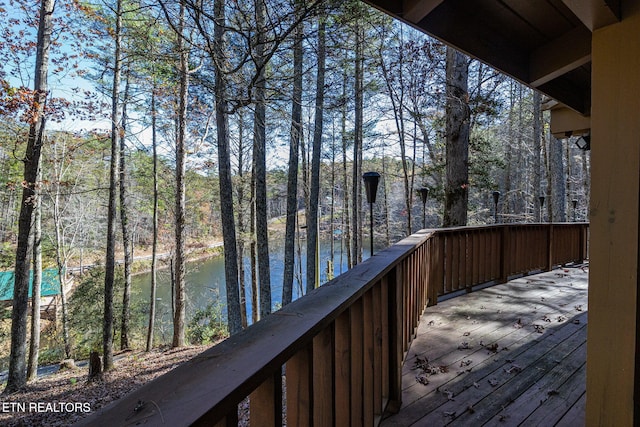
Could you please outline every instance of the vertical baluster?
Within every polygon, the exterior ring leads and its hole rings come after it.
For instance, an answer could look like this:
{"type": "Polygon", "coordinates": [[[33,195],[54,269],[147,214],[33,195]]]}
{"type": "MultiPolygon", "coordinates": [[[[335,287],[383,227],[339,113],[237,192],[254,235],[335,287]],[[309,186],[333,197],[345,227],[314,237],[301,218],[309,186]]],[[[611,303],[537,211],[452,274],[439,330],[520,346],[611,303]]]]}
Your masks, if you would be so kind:
{"type": "Polygon", "coordinates": [[[362,298],[353,303],[350,308],[351,342],[351,425],[357,426],[363,424],[363,404],[362,400],[363,394],[363,371],[362,367],[363,355],[363,315],[362,298]]]}
{"type": "Polygon", "coordinates": [[[389,272],[388,290],[389,300],[388,308],[389,330],[389,401],[386,410],[391,413],[398,413],[402,402],[402,366],[404,349],[403,334],[402,308],[403,304],[402,271],[401,266],[397,266],[389,272]]]}
{"type": "Polygon", "coordinates": [[[311,346],[301,349],[291,358],[286,362],[287,408],[287,416],[288,424],[303,427],[310,426],[313,409],[311,405],[311,346]]]}
{"type": "Polygon", "coordinates": [[[351,397],[351,348],[350,344],[351,336],[350,311],[346,310],[335,320],[335,397],[335,425],[349,425],[350,421],[351,397]]]}
{"type": "Polygon", "coordinates": [[[255,390],[250,395],[250,419],[251,425],[266,427],[282,426],[282,379],[280,370],[279,370],[266,380],[255,390]]]}
{"type": "Polygon", "coordinates": [[[374,360],[373,351],[374,353],[373,308],[372,290],[368,290],[363,297],[363,349],[364,349],[362,362],[363,364],[363,418],[365,426],[373,425],[374,405],[374,390],[373,381],[374,369],[373,371],[374,360]]]}
{"type": "Polygon", "coordinates": [[[334,425],[333,408],[333,381],[334,376],[333,355],[333,336],[332,325],[322,330],[319,334],[314,337],[312,346],[313,350],[313,426],[327,426],[334,425]]]}
{"type": "Polygon", "coordinates": [[[382,339],[383,331],[381,313],[381,282],[378,282],[372,289],[373,338],[373,395],[374,399],[373,406],[373,411],[376,419],[382,416],[383,407],[382,398],[382,380],[383,376],[382,367],[382,339]]]}

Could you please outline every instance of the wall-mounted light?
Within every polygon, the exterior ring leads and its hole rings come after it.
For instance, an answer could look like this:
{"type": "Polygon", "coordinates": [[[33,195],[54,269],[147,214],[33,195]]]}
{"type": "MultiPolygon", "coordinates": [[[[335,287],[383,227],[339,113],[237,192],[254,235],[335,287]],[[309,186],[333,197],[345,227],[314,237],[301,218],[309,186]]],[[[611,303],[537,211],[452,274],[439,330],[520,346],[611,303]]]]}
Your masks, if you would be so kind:
{"type": "Polygon", "coordinates": [[[575,145],[580,149],[584,151],[590,150],[590,134],[589,134],[581,136],[577,141],[576,139],[575,145]]]}

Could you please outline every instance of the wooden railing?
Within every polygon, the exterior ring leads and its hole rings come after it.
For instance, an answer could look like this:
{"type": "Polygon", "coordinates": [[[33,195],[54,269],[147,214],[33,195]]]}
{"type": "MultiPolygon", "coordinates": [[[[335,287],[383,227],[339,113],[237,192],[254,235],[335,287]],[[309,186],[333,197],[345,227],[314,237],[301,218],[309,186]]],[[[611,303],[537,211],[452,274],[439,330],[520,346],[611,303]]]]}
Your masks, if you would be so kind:
{"type": "Polygon", "coordinates": [[[249,397],[249,416],[252,425],[267,426],[283,425],[284,416],[288,426],[377,425],[385,411],[396,412],[401,405],[401,370],[404,357],[426,306],[437,303],[438,296],[460,291],[471,291],[474,285],[505,282],[510,277],[538,270],[546,270],[555,265],[582,261],[587,258],[588,223],[564,224],[521,224],[429,230],[423,230],[384,250],[340,276],[257,323],[80,422],[84,425],[195,425],[236,426],[238,422],[239,404],[249,397]]]}

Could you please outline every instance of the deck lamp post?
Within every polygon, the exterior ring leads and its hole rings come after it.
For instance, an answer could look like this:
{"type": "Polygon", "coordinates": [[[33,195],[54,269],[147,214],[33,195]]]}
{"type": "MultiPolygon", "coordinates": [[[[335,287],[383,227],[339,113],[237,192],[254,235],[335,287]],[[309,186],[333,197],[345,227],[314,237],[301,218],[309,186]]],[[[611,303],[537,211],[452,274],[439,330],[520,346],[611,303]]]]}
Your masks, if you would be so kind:
{"type": "Polygon", "coordinates": [[[543,209],[545,200],[545,196],[539,196],[540,208],[540,221],[543,222],[544,222],[544,213],[543,209]]]}
{"type": "Polygon", "coordinates": [[[491,194],[493,194],[494,206],[494,223],[498,224],[498,204],[501,193],[499,191],[495,191],[491,194]]]}
{"type": "Polygon", "coordinates": [[[576,217],[577,205],[578,201],[574,199],[573,201],[572,199],[573,213],[573,222],[576,222],[576,217]]]}
{"type": "Polygon", "coordinates": [[[363,178],[365,186],[367,201],[370,205],[370,255],[373,256],[374,249],[373,236],[373,204],[376,200],[377,189],[380,177],[380,174],[376,172],[367,172],[363,174],[363,178]]]}
{"type": "Polygon", "coordinates": [[[429,189],[425,187],[421,187],[421,188],[417,190],[417,191],[421,198],[423,206],[423,228],[426,228],[426,202],[428,197],[429,189]]]}

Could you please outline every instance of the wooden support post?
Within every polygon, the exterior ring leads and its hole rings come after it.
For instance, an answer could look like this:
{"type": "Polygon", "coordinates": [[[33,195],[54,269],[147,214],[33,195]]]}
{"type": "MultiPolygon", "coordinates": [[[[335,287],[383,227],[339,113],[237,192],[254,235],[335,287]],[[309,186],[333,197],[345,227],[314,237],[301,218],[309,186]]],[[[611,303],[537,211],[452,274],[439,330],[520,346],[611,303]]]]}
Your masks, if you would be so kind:
{"type": "Polygon", "coordinates": [[[640,285],[638,280],[639,262],[639,222],[640,142],[640,2],[624,2],[622,21],[594,31],[592,36],[591,179],[590,219],[589,323],[588,332],[586,421],[588,426],[623,426],[640,425],[640,285]]]}

